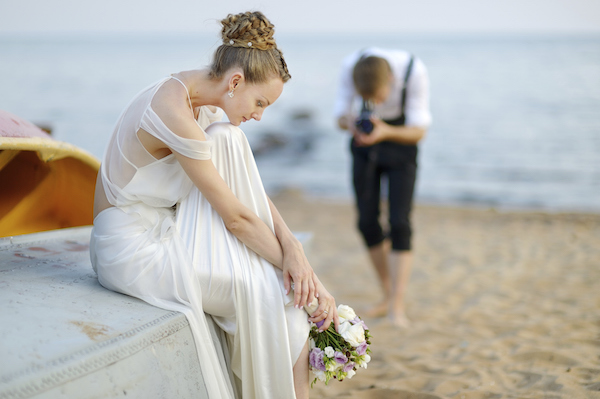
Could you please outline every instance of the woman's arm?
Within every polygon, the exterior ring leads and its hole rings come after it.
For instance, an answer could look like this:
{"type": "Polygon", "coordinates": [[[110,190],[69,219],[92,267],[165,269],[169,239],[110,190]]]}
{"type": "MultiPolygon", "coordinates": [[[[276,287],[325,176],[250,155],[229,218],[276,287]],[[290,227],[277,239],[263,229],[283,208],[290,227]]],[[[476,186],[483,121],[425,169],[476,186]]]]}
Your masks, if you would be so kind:
{"type": "MultiPolygon", "coordinates": [[[[223,220],[226,228],[248,247],[275,266],[283,270],[287,279],[286,290],[289,294],[291,284],[290,277],[295,284],[295,307],[306,306],[306,299],[313,296],[315,284],[312,269],[308,273],[306,265],[299,262],[291,262],[288,255],[284,256],[284,251],[280,242],[268,226],[236,197],[220,175],[211,160],[198,160],[189,158],[173,150],[177,160],[195,185],[223,220]]],[[[182,137],[198,140],[206,140],[205,134],[193,118],[185,97],[178,91],[184,91],[179,84],[171,85],[172,89],[162,90],[166,88],[166,84],[156,95],[152,104],[153,109],[169,129],[182,137]]],[[[164,151],[171,152],[165,144],[156,139],[146,142],[138,135],[149,153],[164,156],[164,151]]],[[[285,246],[293,245],[285,231],[280,230],[285,246]]],[[[277,211],[276,217],[281,217],[277,211]]],[[[288,248],[287,252],[292,253],[288,248]]]]}
{"type": "MultiPolygon", "coordinates": [[[[321,331],[328,329],[331,322],[334,322],[336,330],[339,328],[339,319],[335,299],[327,290],[320,281],[310,265],[305,255],[302,245],[293,234],[270,199],[269,202],[274,221],[276,234],[283,248],[284,254],[284,271],[286,263],[299,266],[293,266],[293,270],[300,269],[312,275],[312,280],[315,284],[314,289],[315,297],[317,297],[318,305],[316,309],[311,312],[309,320],[316,323],[324,319],[324,323],[320,328],[321,331]]],[[[313,296],[309,294],[307,298],[307,304],[313,304],[313,296]]]]}
{"type": "MultiPolygon", "coordinates": [[[[146,149],[157,158],[163,157],[172,152],[186,173],[223,220],[227,229],[251,249],[277,267],[283,268],[283,254],[280,244],[269,227],[253,212],[244,205],[232,192],[220,175],[211,160],[200,160],[189,158],[175,151],[171,151],[163,142],[146,133],[137,135],[146,149]]],[[[170,130],[181,137],[197,140],[206,140],[206,135],[194,119],[183,87],[178,82],[166,82],[156,94],[152,102],[152,108],[170,130]]]]}
{"type": "Polygon", "coordinates": [[[278,268],[283,269],[283,252],[279,242],[269,227],[252,211],[243,204],[233,193],[219,174],[211,160],[195,160],[184,156],[175,152],[175,156],[192,181],[215,210],[222,218],[227,229],[252,250],[278,268]]]}
{"type": "Polygon", "coordinates": [[[274,223],[275,233],[283,251],[283,267],[284,285],[288,293],[292,282],[290,281],[301,281],[302,285],[301,289],[294,289],[295,303],[312,303],[315,296],[318,298],[319,294],[316,290],[315,281],[316,277],[312,268],[307,259],[302,245],[290,230],[270,198],[268,199],[274,223]]]}
{"type": "Polygon", "coordinates": [[[308,304],[307,299],[313,298],[315,293],[315,275],[304,255],[301,245],[283,222],[278,212],[273,213],[276,236],[266,224],[252,211],[239,201],[221,177],[211,160],[193,160],[175,152],[175,156],[196,186],[223,220],[227,229],[252,250],[275,266],[283,270],[286,293],[290,293],[291,283],[294,282],[294,304],[298,309],[308,304]]]}

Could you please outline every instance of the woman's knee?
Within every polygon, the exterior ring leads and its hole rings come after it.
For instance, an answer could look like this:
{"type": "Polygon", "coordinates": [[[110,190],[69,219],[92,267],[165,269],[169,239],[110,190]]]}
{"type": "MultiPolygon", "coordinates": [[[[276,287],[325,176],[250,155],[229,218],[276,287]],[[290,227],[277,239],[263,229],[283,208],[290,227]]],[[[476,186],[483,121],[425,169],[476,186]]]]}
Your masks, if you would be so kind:
{"type": "Polygon", "coordinates": [[[229,138],[233,135],[241,133],[241,129],[239,127],[235,126],[228,122],[215,122],[208,126],[205,131],[214,140],[219,140],[223,138],[229,138]]]}

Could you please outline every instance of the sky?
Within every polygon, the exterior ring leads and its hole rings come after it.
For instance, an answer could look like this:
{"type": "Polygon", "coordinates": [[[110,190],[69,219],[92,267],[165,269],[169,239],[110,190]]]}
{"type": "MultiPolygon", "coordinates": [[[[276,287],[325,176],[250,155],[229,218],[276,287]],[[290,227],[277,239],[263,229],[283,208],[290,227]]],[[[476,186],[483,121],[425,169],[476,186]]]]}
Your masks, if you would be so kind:
{"type": "Polygon", "coordinates": [[[405,33],[510,33],[600,34],[600,0],[352,0],[210,0],[0,0],[0,34],[26,33],[30,34],[53,33],[71,34],[82,33],[191,33],[214,32],[219,30],[218,21],[228,14],[251,10],[260,10],[275,24],[277,32],[294,34],[345,33],[359,32],[372,33],[400,32],[405,33]]]}

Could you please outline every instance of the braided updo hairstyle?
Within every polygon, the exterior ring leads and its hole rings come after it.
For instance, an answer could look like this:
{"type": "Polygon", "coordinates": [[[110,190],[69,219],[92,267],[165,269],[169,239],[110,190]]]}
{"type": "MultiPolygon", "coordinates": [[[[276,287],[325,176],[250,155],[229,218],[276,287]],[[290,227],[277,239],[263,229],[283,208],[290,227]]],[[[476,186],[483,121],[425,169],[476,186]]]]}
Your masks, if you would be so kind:
{"type": "Polygon", "coordinates": [[[237,67],[241,68],[248,83],[263,83],[274,77],[280,77],[284,83],[291,78],[281,50],[278,49],[274,37],[274,25],[259,11],[236,14],[230,14],[221,21],[223,44],[215,51],[210,69],[210,77],[220,79],[230,68],[237,67]]]}

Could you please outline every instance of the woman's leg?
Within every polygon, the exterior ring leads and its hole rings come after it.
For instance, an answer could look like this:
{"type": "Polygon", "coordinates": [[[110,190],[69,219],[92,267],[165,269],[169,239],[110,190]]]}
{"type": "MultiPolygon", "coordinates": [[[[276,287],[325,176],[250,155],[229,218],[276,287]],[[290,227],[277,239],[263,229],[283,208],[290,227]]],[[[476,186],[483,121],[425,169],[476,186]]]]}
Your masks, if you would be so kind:
{"type": "Polygon", "coordinates": [[[309,378],[308,341],[307,341],[297,361],[293,368],[294,380],[294,386],[296,397],[298,399],[309,399],[309,378]]]}
{"type": "MultiPolygon", "coordinates": [[[[226,229],[220,217],[197,190],[192,190],[186,201],[181,204],[178,219],[180,226],[188,226],[186,237],[190,237],[190,249],[199,278],[207,282],[208,286],[203,288],[203,305],[207,311],[213,312],[213,318],[219,327],[230,335],[231,369],[239,380],[240,391],[244,397],[255,397],[290,398],[296,394],[298,398],[308,399],[308,349],[306,345],[310,327],[304,310],[286,306],[291,299],[284,294],[282,273],[268,262],[246,247],[226,229]]],[[[268,226],[272,223],[269,203],[248,143],[243,133],[238,127],[222,123],[215,123],[205,130],[213,142],[212,161],[223,179],[240,201],[259,216],[268,226]]]]}

